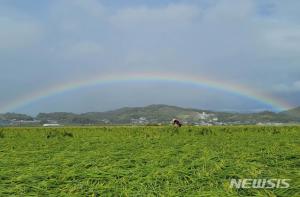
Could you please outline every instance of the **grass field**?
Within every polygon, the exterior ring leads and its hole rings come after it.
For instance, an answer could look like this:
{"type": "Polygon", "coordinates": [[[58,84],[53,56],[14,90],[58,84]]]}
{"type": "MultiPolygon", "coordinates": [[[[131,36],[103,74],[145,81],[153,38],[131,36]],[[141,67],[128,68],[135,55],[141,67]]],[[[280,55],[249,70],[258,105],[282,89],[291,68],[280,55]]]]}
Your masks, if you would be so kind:
{"type": "Polygon", "coordinates": [[[168,127],[112,127],[44,128],[0,128],[0,196],[123,196],[280,196],[300,196],[300,127],[294,126],[278,127],[235,126],[237,127],[183,127],[179,129],[168,127]],[[280,178],[291,179],[289,189],[234,189],[229,187],[231,178],[280,178]]]}

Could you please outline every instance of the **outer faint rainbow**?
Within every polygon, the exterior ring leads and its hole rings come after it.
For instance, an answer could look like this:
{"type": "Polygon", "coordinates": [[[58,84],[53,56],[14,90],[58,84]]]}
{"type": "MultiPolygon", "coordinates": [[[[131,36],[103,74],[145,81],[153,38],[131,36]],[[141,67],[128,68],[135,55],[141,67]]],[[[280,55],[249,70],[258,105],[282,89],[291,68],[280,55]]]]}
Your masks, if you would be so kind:
{"type": "Polygon", "coordinates": [[[100,75],[92,77],[85,79],[76,80],[59,84],[49,87],[40,90],[23,96],[12,101],[4,106],[0,107],[1,112],[15,111],[19,108],[35,102],[44,98],[64,92],[84,87],[95,85],[105,84],[110,83],[132,81],[157,81],[190,84],[199,86],[203,86],[232,93],[245,97],[246,97],[273,107],[274,109],[278,110],[282,110],[287,109],[292,107],[291,105],[277,98],[272,97],[262,92],[257,91],[252,88],[244,86],[234,83],[230,83],[216,79],[209,78],[201,76],[189,75],[183,75],[168,73],[130,73],[112,74],[100,75]]]}

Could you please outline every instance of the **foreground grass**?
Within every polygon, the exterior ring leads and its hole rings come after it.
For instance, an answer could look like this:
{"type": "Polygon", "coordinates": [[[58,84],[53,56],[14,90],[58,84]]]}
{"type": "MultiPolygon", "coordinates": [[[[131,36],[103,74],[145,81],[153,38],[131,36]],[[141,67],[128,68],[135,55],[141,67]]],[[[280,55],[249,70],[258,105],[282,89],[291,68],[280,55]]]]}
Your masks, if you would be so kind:
{"type": "Polygon", "coordinates": [[[178,129],[167,127],[121,127],[75,128],[0,128],[0,196],[104,196],[299,196],[300,162],[300,127],[293,126],[287,127],[246,127],[185,127],[178,129]],[[282,178],[291,179],[290,188],[286,189],[233,189],[229,187],[230,178],[282,178]]]}

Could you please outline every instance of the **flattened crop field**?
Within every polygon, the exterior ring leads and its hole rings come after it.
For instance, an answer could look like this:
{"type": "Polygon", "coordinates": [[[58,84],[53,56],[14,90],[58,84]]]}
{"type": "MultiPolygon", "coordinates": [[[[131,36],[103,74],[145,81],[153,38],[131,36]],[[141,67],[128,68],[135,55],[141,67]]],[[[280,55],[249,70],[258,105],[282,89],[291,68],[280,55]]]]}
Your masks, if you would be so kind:
{"type": "Polygon", "coordinates": [[[152,126],[139,127],[123,126],[115,127],[90,127],[38,128],[0,128],[0,196],[300,196],[300,127],[296,126],[273,127],[255,126],[211,127],[188,127],[176,128],[164,126],[158,127],[152,126]],[[290,179],[290,188],[257,189],[253,188],[244,189],[230,188],[230,179],[261,179],[259,178],[276,179],[290,179]]]}

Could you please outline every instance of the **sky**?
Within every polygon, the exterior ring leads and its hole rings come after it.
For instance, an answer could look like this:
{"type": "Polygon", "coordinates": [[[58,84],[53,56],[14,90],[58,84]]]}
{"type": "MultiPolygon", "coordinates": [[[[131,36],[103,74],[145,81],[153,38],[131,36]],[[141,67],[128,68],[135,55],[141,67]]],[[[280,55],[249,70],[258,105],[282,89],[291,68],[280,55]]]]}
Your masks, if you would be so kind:
{"type": "Polygon", "coordinates": [[[0,112],[15,112],[33,114],[40,112],[66,111],[79,113],[91,111],[104,111],[126,106],[143,106],[151,104],[165,104],[216,110],[247,111],[277,110],[274,105],[233,92],[211,87],[166,81],[128,81],[86,86],[45,96],[39,99],[33,97],[31,102],[25,102],[15,106],[11,103],[49,88],[98,76],[132,73],[173,73],[184,76],[204,76],[221,82],[239,85],[250,88],[267,95],[274,100],[282,100],[291,107],[300,106],[300,11],[300,1],[296,0],[174,0],[122,0],[53,0],[49,1],[29,0],[24,1],[14,0],[0,0],[0,112]]]}

